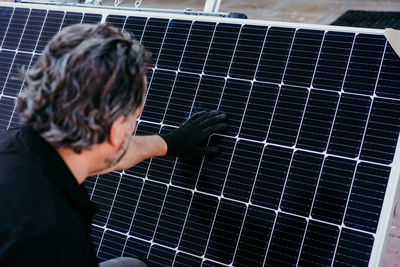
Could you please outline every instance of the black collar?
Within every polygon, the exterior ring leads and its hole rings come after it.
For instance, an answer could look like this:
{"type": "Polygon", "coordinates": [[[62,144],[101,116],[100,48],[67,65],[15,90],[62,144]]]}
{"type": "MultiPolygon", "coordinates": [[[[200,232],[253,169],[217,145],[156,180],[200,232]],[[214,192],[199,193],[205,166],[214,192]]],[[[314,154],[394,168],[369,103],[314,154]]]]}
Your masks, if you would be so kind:
{"type": "Polygon", "coordinates": [[[79,185],[77,181],[64,161],[55,149],[37,133],[33,128],[23,126],[20,131],[18,137],[23,146],[43,167],[49,175],[49,177],[60,189],[65,195],[68,200],[74,207],[88,210],[94,213],[97,209],[97,206],[92,202],[90,200],[87,190],[83,184],[79,185]]]}

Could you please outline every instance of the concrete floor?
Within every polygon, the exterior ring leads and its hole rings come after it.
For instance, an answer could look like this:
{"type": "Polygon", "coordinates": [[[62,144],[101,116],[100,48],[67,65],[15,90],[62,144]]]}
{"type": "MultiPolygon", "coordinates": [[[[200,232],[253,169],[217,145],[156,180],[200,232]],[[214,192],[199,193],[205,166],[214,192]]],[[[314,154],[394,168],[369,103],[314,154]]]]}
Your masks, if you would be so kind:
{"type": "MultiPolygon", "coordinates": [[[[245,13],[251,19],[292,22],[323,24],[330,24],[342,14],[348,10],[388,11],[400,11],[400,0],[378,0],[374,1],[368,0],[281,0],[277,1],[265,0],[251,0],[247,1],[241,0],[222,0],[220,8],[220,12],[236,12],[245,13]]],[[[397,208],[393,218],[391,230],[388,239],[382,267],[391,267],[400,266],[400,196],[399,196],[397,208]]],[[[182,10],[186,8],[193,8],[198,10],[202,10],[204,6],[205,0],[142,0],[141,7],[150,8],[161,8],[182,10]]],[[[134,6],[135,0],[125,0],[121,6],[134,6]]],[[[104,0],[103,5],[113,5],[114,0],[104,0]]]]}

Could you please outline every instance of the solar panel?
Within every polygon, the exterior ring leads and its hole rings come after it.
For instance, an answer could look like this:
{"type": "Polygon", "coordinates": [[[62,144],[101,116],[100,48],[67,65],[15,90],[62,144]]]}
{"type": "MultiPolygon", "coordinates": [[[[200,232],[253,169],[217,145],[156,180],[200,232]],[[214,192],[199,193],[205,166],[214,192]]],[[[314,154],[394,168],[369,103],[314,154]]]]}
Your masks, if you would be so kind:
{"type": "Polygon", "coordinates": [[[147,160],[127,170],[91,177],[84,182],[92,199],[101,207],[94,219],[92,237],[100,261],[121,256],[144,257],[157,266],[377,266],[381,259],[394,205],[400,171],[399,133],[400,129],[400,61],[380,30],[375,30],[230,19],[195,16],[148,13],[116,9],[99,9],[11,3],[0,3],[0,131],[20,125],[14,104],[16,96],[23,90],[17,71],[23,66],[27,68],[33,64],[52,35],[64,27],[77,23],[108,22],[131,33],[151,51],[154,67],[148,75],[149,85],[143,112],[138,121],[136,135],[166,132],[180,125],[190,115],[203,110],[221,109],[229,116],[229,129],[223,134],[213,135],[208,142],[219,146],[221,153],[210,159],[201,159],[166,157],[147,160]]]}

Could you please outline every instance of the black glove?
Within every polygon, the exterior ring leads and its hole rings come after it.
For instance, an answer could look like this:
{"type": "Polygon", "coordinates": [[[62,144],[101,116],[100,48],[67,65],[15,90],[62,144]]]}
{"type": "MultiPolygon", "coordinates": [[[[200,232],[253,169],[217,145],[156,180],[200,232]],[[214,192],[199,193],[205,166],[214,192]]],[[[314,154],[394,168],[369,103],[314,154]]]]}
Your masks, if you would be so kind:
{"type": "Polygon", "coordinates": [[[205,112],[205,111],[197,113],[191,117],[182,125],[178,128],[165,134],[158,134],[164,139],[167,144],[167,155],[186,157],[200,157],[204,156],[209,157],[218,153],[218,148],[213,146],[207,148],[206,143],[207,139],[214,133],[220,132],[226,130],[227,126],[226,122],[227,118],[225,114],[216,110],[214,111],[205,112]]]}

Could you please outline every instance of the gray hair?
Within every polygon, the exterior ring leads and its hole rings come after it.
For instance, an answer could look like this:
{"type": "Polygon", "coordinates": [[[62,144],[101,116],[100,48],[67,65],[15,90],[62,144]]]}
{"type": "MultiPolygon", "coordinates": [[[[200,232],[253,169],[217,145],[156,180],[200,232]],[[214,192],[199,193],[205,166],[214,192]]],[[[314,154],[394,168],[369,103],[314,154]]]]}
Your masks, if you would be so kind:
{"type": "Polygon", "coordinates": [[[71,148],[78,154],[84,149],[90,149],[92,145],[104,142],[108,137],[111,125],[118,117],[131,115],[143,102],[145,90],[145,75],[150,65],[150,55],[137,41],[133,40],[130,34],[121,31],[107,24],[80,24],[65,28],[52,38],[35,64],[25,75],[25,91],[17,98],[17,109],[24,124],[34,129],[47,141],[57,148],[71,148]]]}

